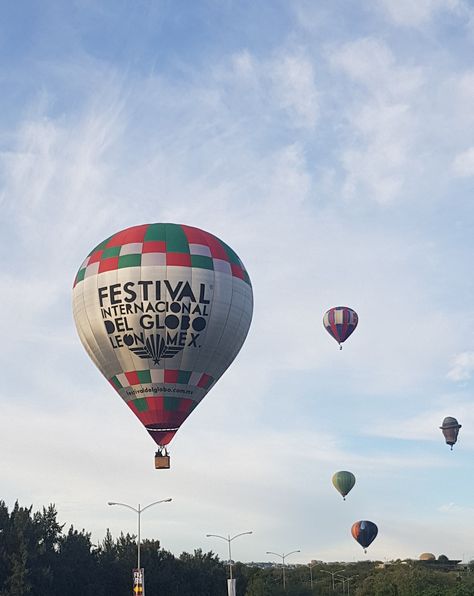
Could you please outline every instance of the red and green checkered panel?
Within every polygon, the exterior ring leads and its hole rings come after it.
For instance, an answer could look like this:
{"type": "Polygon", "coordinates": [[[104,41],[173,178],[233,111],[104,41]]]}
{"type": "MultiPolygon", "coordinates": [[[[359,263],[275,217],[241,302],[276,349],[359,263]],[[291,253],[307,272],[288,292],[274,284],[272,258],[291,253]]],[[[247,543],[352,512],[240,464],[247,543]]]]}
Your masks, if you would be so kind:
{"type": "Polygon", "coordinates": [[[198,387],[202,389],[209,390],[214,382],[214,378],[208,374],[199,372],[169,369],[144,369],[146,370],[131,371],[125,372],[114,376],[108,380],[117,391],[136,385],[156,383],[185,385],[193,387],[198,387]]]}
{"type": "Polygon", "coordinates": [[[79,269],[74,282],[74,286],[89,276],[104,272],[130,267],[149,266],[179,266],[208,269],[227,273],[242,280],[251,285],[247,271],[236,253],[226,244],[211,234],[200,229],[184,225],[156,223],[136,226],[121,231],[105,240],[93,249],[79,269]]]}
{"type": "Polygon", "coordinates": [[[179,428],[199,402],[190,399],[167,396],[154,396],[141,398],[128,402],[129,407],[135,414],[146,428],[149,433],[158,445],[163,446],[169,443],[179,428]]]}

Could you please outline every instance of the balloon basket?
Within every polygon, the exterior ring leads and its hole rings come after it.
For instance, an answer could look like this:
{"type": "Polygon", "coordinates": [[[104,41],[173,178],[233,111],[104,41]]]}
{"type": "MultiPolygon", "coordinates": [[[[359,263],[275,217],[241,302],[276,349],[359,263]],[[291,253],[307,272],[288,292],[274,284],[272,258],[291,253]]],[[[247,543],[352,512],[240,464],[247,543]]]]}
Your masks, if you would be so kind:
{"type": "Polygon", "coordinates": [[[170,456],[168,455],[163,455],[158,452],[155,455],[155,469],[169,469],[170,467],[170,456]]]}

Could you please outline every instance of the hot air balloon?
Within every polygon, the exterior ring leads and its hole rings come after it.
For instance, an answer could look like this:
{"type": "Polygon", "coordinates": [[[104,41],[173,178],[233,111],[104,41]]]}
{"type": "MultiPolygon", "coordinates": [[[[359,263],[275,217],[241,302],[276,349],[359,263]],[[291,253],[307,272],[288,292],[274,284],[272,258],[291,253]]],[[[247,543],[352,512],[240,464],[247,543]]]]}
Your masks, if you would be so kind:
{"type": "Polygon", "coordinates": [[[346,496],[354,486],[356,481],[354,474],[348,471],[339,471],[334,474],[332,478],[332,482],[334,486],[342,496],[344,501],[346,496]]]}
{"type": "Polygon", "coordinates": [[[145,427],[158,446],[154,467],[169,468],[169,455],[166,447],[189,415],[210,390],[236,357],[247,335],[252,318],[253,302],[251,282],[242,261],[228,245],[213,235],[195,227],[168,223],[155,223],[131,227],[112,235],[93,249],[82,264],[75,278],[73,292],[73,313],[80,339],[91,359],[145,427]]]}
{"type": "Polygon", "coordinates": [[[337,307],[333,307],[326,312],[323,318],[323,324],[328,332],[338,343],[342,351],[342,344],[353,332],[357,326],[358,322],[358,316],[356,312],[348,307],[341,306],[337,307]]]}
{"type": "Polygon", "coordinates": [[[351,531],[352,535],[357,542],[364,548],[364,553],[367,553],[366,549],[373,541],[376,537],[378,533],[378,529],[375,523],[365,520],[360,521],[356,522],[352,525],[351,531]]]}
{"type": "Polygon", "coordinates": [[[458,422],[456,418],[452,417],[445,417],[442,424],[441,429],[446,441],[446,444],[450,445],[452,450],[454,445],[457,441],[459,430],[462,426],[458,422]]]}

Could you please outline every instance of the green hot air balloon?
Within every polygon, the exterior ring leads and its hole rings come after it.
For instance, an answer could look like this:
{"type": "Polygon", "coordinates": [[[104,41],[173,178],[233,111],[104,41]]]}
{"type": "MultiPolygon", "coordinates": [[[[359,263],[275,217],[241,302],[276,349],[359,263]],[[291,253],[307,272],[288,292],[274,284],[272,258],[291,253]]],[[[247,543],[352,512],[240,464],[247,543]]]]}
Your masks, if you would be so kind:
{"type": "Polygon", "coordinates": [[[338,471],[333,475],[332,480],[333,485],[342,496],[344,500],[346,496],[351,490],[355,484],[356,480],[354,474],[348,471],[338,471]]]}

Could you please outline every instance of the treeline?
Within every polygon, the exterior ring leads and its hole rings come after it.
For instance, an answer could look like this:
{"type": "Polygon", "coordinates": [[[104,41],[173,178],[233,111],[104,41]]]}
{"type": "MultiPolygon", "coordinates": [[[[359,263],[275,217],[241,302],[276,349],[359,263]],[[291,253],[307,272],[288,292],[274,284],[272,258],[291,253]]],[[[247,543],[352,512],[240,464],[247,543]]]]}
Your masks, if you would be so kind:
{"type": "MultiPolygon", "coordinates": [[[[125,533],[114,539],[108,530],[104,540],[95,546],[91,541],[91,534],[83,530],[79,531],[72,526],[67,530],[58,522],[56,507],[52,505],[34,513],[31,507],[21,507],[17,502],[10,513],[4,502],[0,500],[0,596],[129,596],[132,592],[132,569],[136,567],[137,555],[136,537],[125,533]]],[[[146,595],[187,596],[211,596],[223,594],[226,578],[226,569],[214,553],[202,553],[199,549],[192,554],[184,553],[178,558],[161,548],[158,540],[143,540],[141,546],[142,565],[145,569],[146,595]]]]}
{"type": "MultiPolygon", "coordinates": [[[[137,544],[135,535],[123,534],[114,539],[108,530],[100,544],[91,544],[91,534],[84,530],[79,531],[72,526],[67,529],[58,522],[56,508],[53,504],[35,513],[31,507],[21,507],[17,502],[10,512],[4,502],[0,500],[0,596],[131,596],[131,571],[136,565],[137,544]]],[[[234,574],[237,579],[237,596],[339,596],[349,593],[353,596],[472,596],[474,592],[474,572],[444,572],[425,567],[417,562],[396,562],[382,569],[372,562],[365,561],[353,564],[341,563],[328,564],[320,563],[312,567],[313,588],[310,584],[310,569],[304,565],[286,569],[287,590],[283,590],[281,568],[262,569],[238,563],[234,567],[234,574]],[[344,572],[335,577],[334,591],[330,573],[343,568],[344,572]],[[346,577],[353,577],[348,584],[346,577]]],[[[212,552],[183,553],[178,557],[161,548],[158,540],[143,540],[141,550],[142,564],[145,569],[146,596],[226,596],[227,566],[212,552]]]]}

